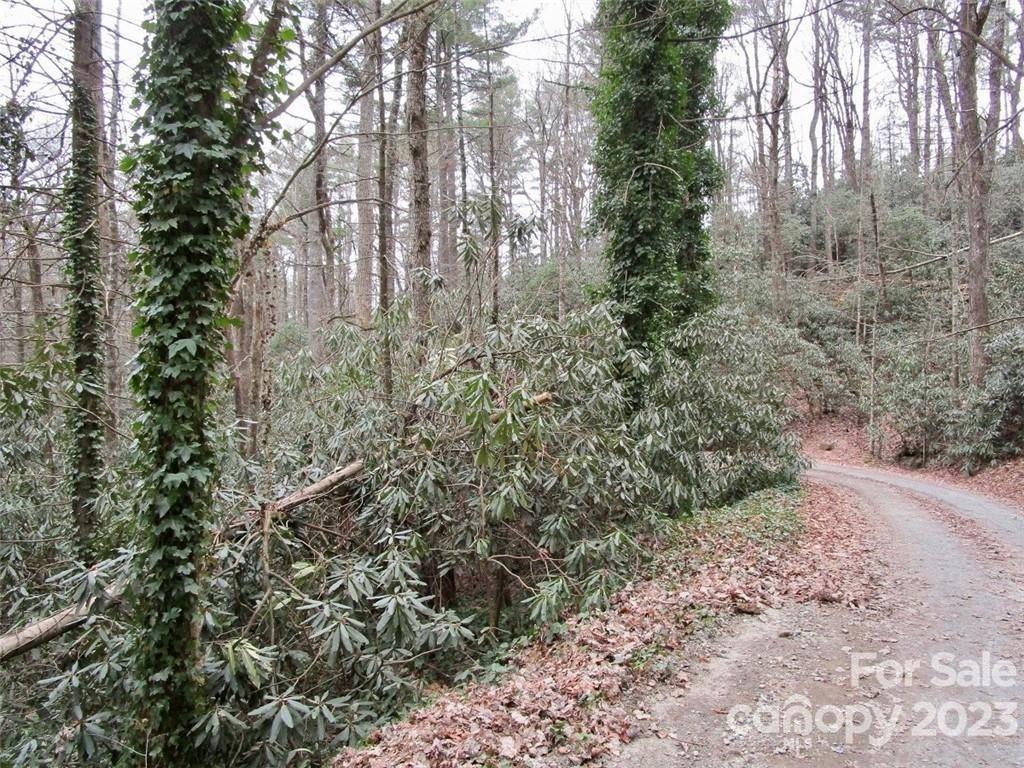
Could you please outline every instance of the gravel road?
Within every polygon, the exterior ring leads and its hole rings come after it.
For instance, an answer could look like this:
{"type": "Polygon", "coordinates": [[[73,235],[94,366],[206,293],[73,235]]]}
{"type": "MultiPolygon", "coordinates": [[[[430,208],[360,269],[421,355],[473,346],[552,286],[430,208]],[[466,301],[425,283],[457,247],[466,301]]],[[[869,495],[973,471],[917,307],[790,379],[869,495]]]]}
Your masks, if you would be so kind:
{"type": "Polygon", "coordinates": [[[885,590],[867,610],[831,604],[788,604],[757,616],[737,618],[707,649],[707,657],[687,665],[691,684],[652,690],[637,712],[646,732],[605,764],[608,768],[666,768],[677,766],[863,766],[1024,767],[1024,511],[949,486],[871,469],[817,463],[807,476],[852,493],[873,525],[876,551],[885,568],[885,590]]]}

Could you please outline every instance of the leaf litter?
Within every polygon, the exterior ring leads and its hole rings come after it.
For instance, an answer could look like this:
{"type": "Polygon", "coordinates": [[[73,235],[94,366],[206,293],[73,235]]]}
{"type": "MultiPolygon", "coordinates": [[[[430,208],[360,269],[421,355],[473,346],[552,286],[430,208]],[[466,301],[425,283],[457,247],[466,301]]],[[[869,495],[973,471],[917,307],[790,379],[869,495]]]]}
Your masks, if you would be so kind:
{"type": "Polygon", "coordinates": [[[821,484],[809,483],[801,494],[764,491],[730,508],[700,514],[677,526],[670,542],[661,544],[647,579],[629,583],[616,593],[608,610],[595,615],[570,617],[561,636],[552,641],[536,639],[510,661],[514,670],[494,684],[475,683],[445,692],[404,719],[375,731],[366,746],[346,749],[333,761],[336,768],[454,768],[477,765],[533,767],[583,764],[616,752],[639,734],[644,711],[630,712],[625,693],[656,675],[673,676],[677,685],[686,686],[686,673],[662,668],[652,661],[683,650],[689,637],[735,613],[756,613],[787,600],[863,606],[873,599],[881,579],[881,568],[872,553],[867,520],[847,495],[821,484]]]}

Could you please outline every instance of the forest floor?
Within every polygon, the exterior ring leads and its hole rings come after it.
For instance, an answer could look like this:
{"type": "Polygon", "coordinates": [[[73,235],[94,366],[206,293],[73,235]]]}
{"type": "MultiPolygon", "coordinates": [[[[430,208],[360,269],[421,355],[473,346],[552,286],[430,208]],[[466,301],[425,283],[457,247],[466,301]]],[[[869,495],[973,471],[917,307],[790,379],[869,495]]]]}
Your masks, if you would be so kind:
{"type": "Polygon", "coordinates": [[[851,466],[858,456],[833,449],[822,453],[850,464],[815,463],[798,504],[793,495],[768,493],[680,526],[672,543],[662,546],[648,579],[627,585],[604,614],[570,620],[558,640],[533,642],[508,663],[512,671],[495,683],[448,690],[404,720],[378,731],[369,746],[341,754],[334,765],[355,768],[490,766],[556,767],[586,764],[612,768],[668,768],[676,766],[1024,766],[1024,650],[1024,518],[1022,510],[925,473],[851,466]]]}
{"type": "Polygon", "coordinates": [[[684,690],[716,651],[719,634],[741,617],[758,617],[789,603],[867,606],[884,580],[881,566],[868,551],[867,520],[836,491],[814,482],[804,493],[766,491],[729,508],[701,514],[673,529],[671,540],[660,542],[647,579],[631,583],[617,593],[610,609],[597,615],[570,619],[557,639],[547,642],[537,639],[507,663],[512,671],[493,684],[481,683],[446,691],[402,720],[375,733],[368,746],[340,754],[334,765],[355,768],[490,766],[558,766],[591,763],[615,754],[649,730],[651,703],[669,690],[684,690]]]}

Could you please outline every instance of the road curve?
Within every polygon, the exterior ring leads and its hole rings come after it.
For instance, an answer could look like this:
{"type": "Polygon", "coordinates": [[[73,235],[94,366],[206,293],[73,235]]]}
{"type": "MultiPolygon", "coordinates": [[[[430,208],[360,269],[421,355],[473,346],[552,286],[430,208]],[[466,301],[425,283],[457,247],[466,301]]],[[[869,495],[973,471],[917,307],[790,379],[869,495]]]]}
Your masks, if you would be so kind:
{"type": "Polygon", "coordinates": [[[637,739],[604,765],[610,768],[671,768],[684,765],[732,768],[847,766],[851,768],[976,768],[1024,768],[1024,512],[983,496],[922,479],[879,470],[820,463],[807,472],[808,478],[850,492],[872,524],[872,544],[887,571],[878,604],[864,611],[828,604],[789,604],[756,617],[739,618],[692,673],[690,685],[653,693],[649,706],[653,734],[637,739]],[[808,701],[811,713],[841,712],[846,721],[833,733],[816,723],[808,735],[780,734],[768,721],[738,730],[730,714],[738,707],[786,714],[787,701],[808,701]],[[852,724],[867,713],[871,729],[860,733],[852,724]]]}
{"type": "Polygon", "coordinates": [[[875,469],[815,462],[809,476],[818,478],[826,482],[849,485],[858,481],[868,481],[890,486],[929,498],[984,526],[1020,550],[1024,551],[1024,510],[1014,508],[1003,502],[943,484],[914,477],[875,469]]]}

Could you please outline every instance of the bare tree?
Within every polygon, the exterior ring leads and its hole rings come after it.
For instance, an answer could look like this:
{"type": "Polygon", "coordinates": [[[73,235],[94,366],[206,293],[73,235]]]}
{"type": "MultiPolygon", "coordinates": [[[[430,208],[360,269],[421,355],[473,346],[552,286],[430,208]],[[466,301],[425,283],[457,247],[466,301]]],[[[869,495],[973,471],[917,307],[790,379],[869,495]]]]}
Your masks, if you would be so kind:
{"type": "Polygon", "coordinates": [[[990,55],[989,72],[989,101],[987,114],[983,119],[979,113],[978,82],[978,49],[987,23],[991,20],[991,49],[1001,52],[1005,43],[1006,0],[991,0],[981,3],[971,0],[961,0],[959,14],[959,58],[956,73],[956,86],[959,105],[959,173],[963,175],[962,188],[964,192],[968,232],[967,286],[968,290],[967,318],[970,328],[968,344],[971,381],[977,387],[983,383],[987,365],[985,349],[985,327],[989,321],[987,286],[991,229],[988,211],[1000,116],[1002,89],[1002,57],[990,55]]]}

